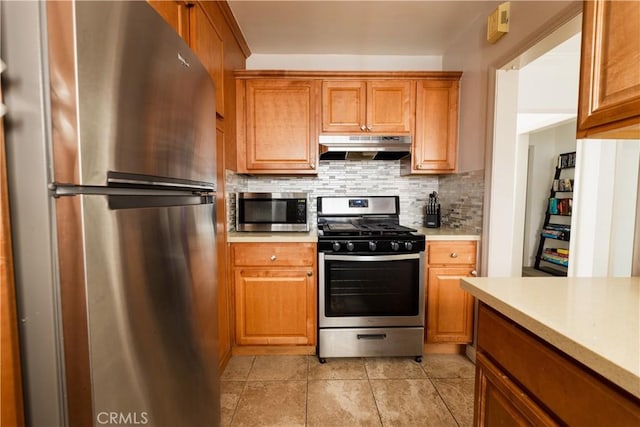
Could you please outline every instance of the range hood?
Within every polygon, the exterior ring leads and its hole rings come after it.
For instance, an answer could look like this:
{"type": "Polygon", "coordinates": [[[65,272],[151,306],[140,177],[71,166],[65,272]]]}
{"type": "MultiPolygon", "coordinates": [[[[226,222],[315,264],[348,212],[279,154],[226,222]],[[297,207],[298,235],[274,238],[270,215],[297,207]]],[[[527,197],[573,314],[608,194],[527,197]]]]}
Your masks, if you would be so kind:
{"type": "Polygon", "coordinates": [[[319,135],[320,153],[320,160],[397,160],[409,156],[411,147],[411,136],[360,135],[319,135]]]}

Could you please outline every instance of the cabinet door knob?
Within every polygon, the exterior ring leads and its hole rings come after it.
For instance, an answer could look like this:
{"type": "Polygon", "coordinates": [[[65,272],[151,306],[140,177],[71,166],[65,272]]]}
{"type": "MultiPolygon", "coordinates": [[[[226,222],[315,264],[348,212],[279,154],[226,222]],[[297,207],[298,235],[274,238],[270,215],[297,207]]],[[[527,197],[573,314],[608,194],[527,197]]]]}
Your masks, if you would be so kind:
{"type": "Polygon", "coordinates": [[[365,125],[361,125],[360,127],[361,131],[366,131],[366,127],[365,125]]]}
{"type": "Polygon", "coordinates": [[[475,270],[473,270],[470,272],[471,276],[476,277],[477,277],[477,271],[475,270]]]}
{"type": "Polygon", "coordinates": [[[277,259],[276,255],[272,255],[270,258],[271,261],[275,261],[277,259]]]}
{"type": "Polygon", "coordinates": [[[308,277],[310,277],[314,274],[313,273],[312,271],[308,271],[307,274],[308,277]]]}
{"type": "Polygon", "coordinates": [[[367,126],[367,130],[370,131],[372,131],[373,130],[371,126],[367,126]]]}
{"type": "Polygon", "coordinates": [[[455,252],[452,252],[450,255],[451,258],[457,258],[458,256],[459,255],[455,252]]]}
{"type": "Polygon", "coordinates": [[[310,163],[310,167],[311,169],[315,169],[315,163],[310,163]]]}

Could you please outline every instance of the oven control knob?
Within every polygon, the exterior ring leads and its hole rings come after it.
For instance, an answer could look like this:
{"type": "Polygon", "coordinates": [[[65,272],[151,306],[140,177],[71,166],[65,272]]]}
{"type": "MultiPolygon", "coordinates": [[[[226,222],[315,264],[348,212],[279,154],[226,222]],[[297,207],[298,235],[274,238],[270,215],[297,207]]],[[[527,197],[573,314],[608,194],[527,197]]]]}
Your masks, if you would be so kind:
{"type": "Polygon", "coordinates": [[[390,244],[393,251],[398,251],[400,246],[398,242],[394,241],[393,240],[390,244]]]}
{"type": "Polygon", "coordinates": [[[404,245],[406,250],[410,250],[409,251],[413,249],[413,242],[409,241],[406,241],[404,245]]]}
{"type": "Polygon", "coordinates": [[[368,246],[370,251],[375,251],[377,247],[377,243],[374,241],[369,241],[368,246]]]}
{"type": "Polygon", "coordinates": [[[341,243],[336,241],[332,243],[332,247],[333,251],[339,251],[341,247],[341,243]]]}
{"type": "Polygon", "coordinates": [[[353,251],[354,249],[354,244],[351,242],[347,242],[346,245],[347,250],[349,251],[353,251]]]}

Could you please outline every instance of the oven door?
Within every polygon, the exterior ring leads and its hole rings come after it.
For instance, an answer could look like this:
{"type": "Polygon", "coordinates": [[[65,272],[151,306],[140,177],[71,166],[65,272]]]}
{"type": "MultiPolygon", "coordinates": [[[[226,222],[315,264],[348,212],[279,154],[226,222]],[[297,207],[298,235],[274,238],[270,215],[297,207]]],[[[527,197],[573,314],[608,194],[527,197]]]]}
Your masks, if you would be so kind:
{"type": "Polygon", "coordinates": [[[392,326],[424,326],[424,252],[411,254],[375,255],[339,255],[327,254],[320,252],[319,257],[319,327],[369,327],[392,326]]]}

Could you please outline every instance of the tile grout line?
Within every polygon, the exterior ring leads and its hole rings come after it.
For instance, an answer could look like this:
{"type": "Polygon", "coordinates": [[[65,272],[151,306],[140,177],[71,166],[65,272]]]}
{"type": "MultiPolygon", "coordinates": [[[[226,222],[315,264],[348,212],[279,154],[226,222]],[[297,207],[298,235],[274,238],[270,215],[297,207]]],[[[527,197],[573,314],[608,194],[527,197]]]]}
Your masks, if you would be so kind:
{"type": "Polygon", "coordinates": [[[460,427],[460,423],[454,415],[446,401],[435,384],[432,378],[428,378],[434,388],[436,392],[448,411],[455,423],[460,427]]]}
{"type": "Polygon", "coordinates": [[[246,376],[242,390],[235,405],[234,409],[229,425],[230,427],[233,426],[233,422],[235,417],[243,395],[245,392],[248,386],[249,378],[250,373],[253,368],[256,358],[256,356],[252,356],[251,366],[250,366],[246,376]]]}
{"type": "Polygon", "coordinates": [[[371,383],[371,379],[369,375],[365,358],[361,358],[360,360],[362,361],[365,372],[369,386],[374,402],[380,423],[381,426],[384,427],[384,425],[381,414],[372,384],[371,383]]]}

